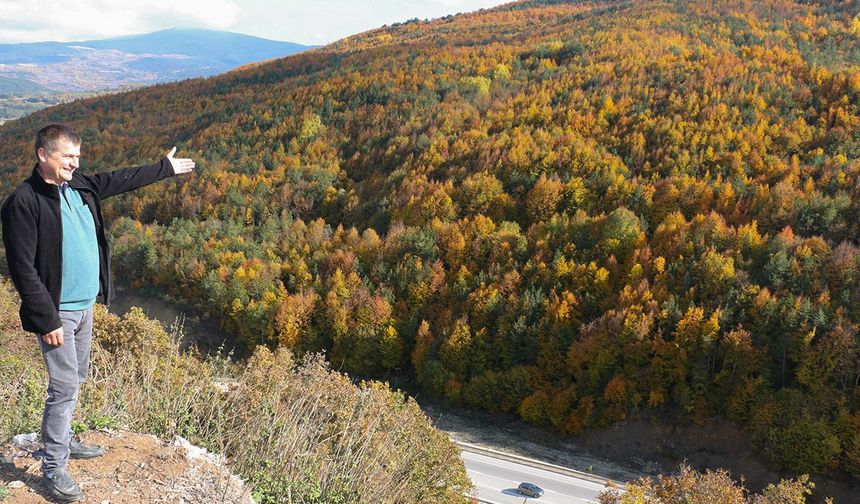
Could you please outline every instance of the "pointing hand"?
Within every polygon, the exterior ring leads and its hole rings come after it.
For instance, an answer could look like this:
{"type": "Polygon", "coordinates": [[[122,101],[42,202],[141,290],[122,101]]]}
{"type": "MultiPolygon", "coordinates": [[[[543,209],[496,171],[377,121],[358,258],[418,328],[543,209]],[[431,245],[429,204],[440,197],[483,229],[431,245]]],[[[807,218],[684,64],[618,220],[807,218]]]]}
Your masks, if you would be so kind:
{"type": "Polygon", "coordinates": [[[166,156],[170,162],[175,174],[181,174],[190,172],[195,168],[195,164],[193,160],[189,158],[175,158],[173,157],[176,152],[176,147],[174,146],[166,156]]]}

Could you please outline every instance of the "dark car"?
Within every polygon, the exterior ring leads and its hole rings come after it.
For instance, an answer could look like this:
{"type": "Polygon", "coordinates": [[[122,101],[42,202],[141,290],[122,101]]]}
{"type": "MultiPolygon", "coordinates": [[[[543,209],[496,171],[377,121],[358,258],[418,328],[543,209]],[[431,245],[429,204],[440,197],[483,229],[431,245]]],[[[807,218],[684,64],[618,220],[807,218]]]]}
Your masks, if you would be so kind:
{"type": "Polygon", "coordinates": [[[532,497],[537,498],[541,497],[544,493],[544,490],[540,487],[532,483],[524,482],[518,486],[517,491],[518,493],[532,497]]]}

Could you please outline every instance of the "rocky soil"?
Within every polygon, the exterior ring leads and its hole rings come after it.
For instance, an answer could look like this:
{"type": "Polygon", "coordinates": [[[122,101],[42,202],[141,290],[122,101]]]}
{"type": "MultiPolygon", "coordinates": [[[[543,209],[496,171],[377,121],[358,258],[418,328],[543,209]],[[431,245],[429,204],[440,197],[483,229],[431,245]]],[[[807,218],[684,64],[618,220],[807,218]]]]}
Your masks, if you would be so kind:
{"type": "MultiPolygon", "coordinates": [[[[105,446],[106,456],[89,460],[71,460],[68,468],[85,492],[84,503],[116,504],[123,503],[148,503],[253,504],[250,491],[239,478],[231,474],[221,458],[208,453],[180,438],[167,442],[152,436],[121,431],[104,430],[86,433],[83,442],[105,446]]],[[[0,496],[7,494],[2,504],[30,504],[54,502],[42,485],[40,461],[33,457],[40,444],[25,441],[0,447],[1,465],[0,470],[0,496]]]]}

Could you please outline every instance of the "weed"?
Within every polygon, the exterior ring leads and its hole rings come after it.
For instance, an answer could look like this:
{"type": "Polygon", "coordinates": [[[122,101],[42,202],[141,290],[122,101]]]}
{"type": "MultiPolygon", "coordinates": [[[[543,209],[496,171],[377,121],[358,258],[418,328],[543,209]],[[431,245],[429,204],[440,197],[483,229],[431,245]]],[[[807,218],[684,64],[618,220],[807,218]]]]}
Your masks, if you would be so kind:
{"type": "Polygon", "coordinates": [[[79,435],[88,430],[88,427],[86,423],[78,420],[73,420],[71,424],[71,429],[74,435],[79,435]]]}

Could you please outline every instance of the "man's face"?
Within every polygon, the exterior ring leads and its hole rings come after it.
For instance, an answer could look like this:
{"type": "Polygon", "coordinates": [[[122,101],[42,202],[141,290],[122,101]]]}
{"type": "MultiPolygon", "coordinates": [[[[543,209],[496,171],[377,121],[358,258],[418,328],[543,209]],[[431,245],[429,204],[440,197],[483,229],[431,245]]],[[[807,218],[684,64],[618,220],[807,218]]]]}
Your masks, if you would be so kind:
{"type": "Polygon", "coordinates": [[[38,152],[39,162],[39,170],[43,178],[46,182],[58,185],[71,180],[74,170],[78,168],[80,157],[80,145],[76,145],[67,140],[59,140],[57,149],[51,153],[41,147],[38,152]]]}

